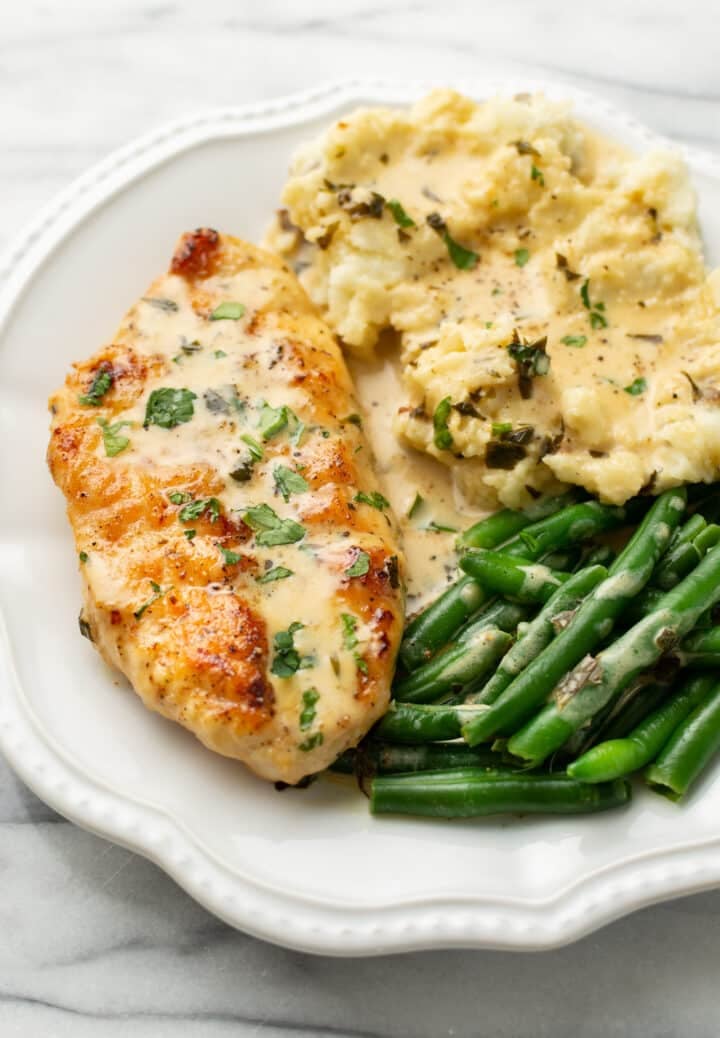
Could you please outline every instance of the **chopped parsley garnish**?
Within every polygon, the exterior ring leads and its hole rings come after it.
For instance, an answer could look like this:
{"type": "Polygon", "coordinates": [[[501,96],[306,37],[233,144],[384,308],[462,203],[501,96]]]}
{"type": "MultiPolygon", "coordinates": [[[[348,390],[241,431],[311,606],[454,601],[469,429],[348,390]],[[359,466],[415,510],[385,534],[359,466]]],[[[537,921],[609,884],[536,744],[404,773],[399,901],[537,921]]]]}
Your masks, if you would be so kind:
{"type": "Polygon", "coordinates": [[[423,497],[417,491],[415,497],[407,513],[407,517],[411,519],[416,518],[423,508],[425,503],[423,497]]]}
{"type": "Polygon", "coordinates": [[[241,555],[229,549],[225,548],[219,544],[215,545],[218,547],[223,557],[224,565],[233,565],[237,564],[241,561],[242,557],[241,555]]]}
{"type": "Polygon", "coordinates": [[[220,304],[214,309],[210,315],[210,320],[238,320],[245,314],[246,308],[242,303],[228,301],[220,304]]]}
{"type": "Polygon", "coordinates": [[[294,543],[302,539],[306,532],[303,526],[291,519],[281,519],[266,503],[249,508],[243,517],[244,522],[255,532],[257,544],[265,546],[273,546],[294,543]]]}
{"type": "Polygon", "coordinates": [[[102,430],[103,439],[106,456],[110,457],[114,457],[123,451],[130,445],[130,441],[128,437],[120,435],[120,430],[125,427],[130,426],[132,423],[128,421],[118,421],[111,424],[104,418],[98,418],[97,421],[102,430]]]}
{"type": "Polygon", "coordinates": [[[526,265],[530,258],[530,251],[526,248],[520,248],[515,250],[514,255],[515,265],[521,268],[526,265]]]}
{"type": "Polygon", "coordinates": [[[80,403],[87,406],[100,406],[105,395],[109,391],[113,384],[114,378],[111,368],[107,365],[101,365],[97,371],[86,393],[77,397],[80,403]]]}
{"type": "Polygon", "coordinates": [[[310,488],[306,480],[297,472],[283,465],[278,465],[273,470],[273,476],[276,489],[280,491],[285,502],[288,502],[291,494],[306,493],[310,488]]]}
{"type": "Polygon", "coordinates": [[[352,652],[357,667],[362,673],[367,674],[368,670],[367,664],[360,654],[357,650],[358,642],[357,631],[357,618],[351,614],[345,613],[340,613],[343,630],[343,647],[347,650],[352,652]]]}
{"type": "Polygon", "coordinates": [[[355,413],[351,413],[341,420],[342,424],[350,423],[362,428],[362,418],[359,414],[355,413]]]}
{"type": "Polygon", "coordinates": [[[512,422],[493,422],[491,425],[492,436],[501,436],[512,431],[512,422]]]}
{"type": "Polygon", "coordinates": [[[151,579],[150,583],[153,591],[153,595],[137,610],[133,614],[135,619],[138,620],[142,617],[146,610],[165,594],[170,588],[162,589],[160,585],[151,579]]]}
{"type": "Polygon", "coordinates": [[[260,584],[269,583],[288,578],[293,575],[294,571],[282,566],[275,566],[267,571],[262,575],[256,578],[256,582],[260,584]]]}
{"type": "Polygon", "coordinates": [[[540,187],[545,186],[544,173],[533,164],[531,166],[531,180],[537,181],[540,187]]]}
{"type": "Polygon", "coordinates": [[[402,228],[406,228],[416,226],[415,222],[407,213],[398,199],[388,199],[385,204],[390,211],[396,223],[402,228]]]}
{"type": "Polygon", "coordinates": [[[84,552],[86,551],[81,551],[79,554],[79,561],[84,564],[88,561],[89,557],[88,553],[84,552]]]}
{"type": "Polygon", "coordinates": [[[262,460],[264,453],[262,446],[251,436],[248,434],[242,434],[240,437],[249,448],[251,457],[256,461],[262,460]]]}
{"type": "Polygon", "coordinates": [[[580,293],[582,303],[585,308],[590,311],[589,316],[591,327],[595,330],[607,327],[608,323],[604,313],[605,309],[605,302],[592,302],[589,293],[589,279],[586,279],[581,286],[580,293]]]}
{"type": "Polygon", "coordinates": [[[190,421],[194,414],[193,400],[197,398],[196,394],[189,389],[166,387],[153,390],[148,398],[143,426],[146,428],[153,424],[165,429],[169,429],[190,421]]]}
{"type": "Polygon", "coordinates": [[[309,752],[314,749],[323,744],[324,740],[323,732],[319,731],[314,733],[302,742],[298,744],[298,749],[302,752],[309,752]]]}
{"type": "Polygon", "coordinates": [[[359,550],[352,564],[345,570],[345,574],[350,577],[358,577],[366,575],[369,571],[370,567],[370,556],[362,550],[359,550]]]}
{"type": "Polygon", "coordinates": [[[171,503],[178,505],[184,504],[192,501],[192,495],[187,492],[172,491],[167,495],[171,503]]]}
{"type": "Polygon", "coordinates": [[[575,336],[571,335],[566,335],[560,340],[562,344],[570,347],[581,348],[585,346],[587,342],[587,337],[583,335],[579,335],[575,336]]]}
{"type": "Polygon", "coordinates": [[[316,660],[311,656],[301,657],[294,645],[294,635],[305,627],[301,622],[292,622],[286,631],[279,631],[274,637],[273,645],[275,652],[271,667],[271,673],[279,677],[287,678],[291,676],[301,669],[306,669],[313,666],[316,660]]]}
{"type": "Polygon", "coordinates": [[[442,399],[435,409],[433,416],[434,442],[437,449],[442,450],[451,450],[454,443],[452,434],[448,426],[448,420],[452,407],[452,400],[449,396],[442,399]]]}
{"type": "Polygon", "coordinates": [[[389,507],[390,503],[380,492],[374,491],[369,493],[361,491],[354,496],[354,501],[366,504],[378,510],[382,510],[389,507]]]}
{"type": "Polygon", "coordinates": [[[227,357],[227,353],[220,349],[218,349],[214,351],[214,358],[219,359],[227,357]]]}
{"type": "Polygon", "coordinates": [[[282,405],[275,409],[262,400],[258,427],[264,441],[271,439],[288,427],[291,433],[291,441],[297,445],[304,430],[304,425],[287,405],[282,405]]]}
{"type": "Polygon", "coordinates": [[[427,215],[426,223],[442,237],[451,260],[458,269],[467,270],[473,270],[477,264],[479,257],[477,253],[461,245],[453,239],[448,230],[446,223],[438,212],[427,215]]]}
{"type": "Polygon", "coordinates": [[[184,531],[184,535],[188,541],[192,541],[195,537],[198,531],[194,529],[189,529],[184,531]]]}
{"type": "Polygon", "coordinates": [[[316,705],[321,696],[315,688],[310,688],[302,693],[302,707],[299,719],[299,724],[300,730],[304,731],[311,728],[316,716],[316,705]]]}
{"type": "Polygon", "coordinates": [[[510,355],[517,365],[519,390],[522,399],[529,399],[532,395],[533,379],[538,376],[543,376],[548,373],[550,366],[550,359],[546,351],[547,337],[543,337],[531,343],[521,341],[516,330],[513,336],[513,340],[507,347],[510,355]]]}
{"type": "Polygon", "coordinates": [[[206,499],[197,499],[185,505],[180,511],[178,515],[179,521],[185,523],[199,518],[207,511],[209,515],[210,521],[214,523],[219,518],[221,511],[221,505],[218,499],[213,497],[206,499]]]}
{"type": "Polygon", "coordinates": [[[629,394],[635,396],[640,395],[646,391],[647,387],[647,380],[643,377],[638,377],[630,384],[624,387],[624,391],[629,394]]]}
{"type": "Polygon", "coordinates": [[[143,301],[155,308],[167,312],[177,312],[179,309],[178,303],[172,300],[166,298],[150,297],[143,297],[143,301]]]}
{"type": "Polygon", "coordinates": [[[451,533],[458,532],[458,528],[442,524],[432,520],[427,524],[426,529],[433,532],[446,532],[451,533]]]}

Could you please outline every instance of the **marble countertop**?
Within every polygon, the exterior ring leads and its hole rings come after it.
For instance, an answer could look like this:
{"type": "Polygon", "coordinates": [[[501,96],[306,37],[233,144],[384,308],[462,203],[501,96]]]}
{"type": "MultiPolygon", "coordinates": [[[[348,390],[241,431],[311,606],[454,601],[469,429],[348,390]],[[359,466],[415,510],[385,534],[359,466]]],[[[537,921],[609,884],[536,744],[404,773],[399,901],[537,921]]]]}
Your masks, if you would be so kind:
{"type": "MultiPolygon", "coordinates": [[[[195,905],[154,866],[67,823],[37,800],[0,761],[0,1033],[4,1038],[223,1035],[429,1036],[481,1036],[491,1038],[612,1038],[616,1036],[714,1038],[720,1031],[717,973],[720,956],[720,890],[645,910],[561,951],[530,955],[483,952],[437,952],[367,960],[334,960],[285,951],[236,933],[195,905]]],[[[719,6],[709,0],[670,5],[646,0],[537,4],[529,0],[309,0],[295,5],[283,1],[211,0],[203,4],[132,0],[115,5],[73,0],[61,4],[30,1],[0,6],[0,122],[3,137],[0,167],[0,249],[62,187],[107,152],[166,120],[212,107],[278,96],[332,78],[358,76],[405,78],[471,76],[480,69],[512,76],[546,74],[600,93],[670,137],[720,150],[719,6]]]]}

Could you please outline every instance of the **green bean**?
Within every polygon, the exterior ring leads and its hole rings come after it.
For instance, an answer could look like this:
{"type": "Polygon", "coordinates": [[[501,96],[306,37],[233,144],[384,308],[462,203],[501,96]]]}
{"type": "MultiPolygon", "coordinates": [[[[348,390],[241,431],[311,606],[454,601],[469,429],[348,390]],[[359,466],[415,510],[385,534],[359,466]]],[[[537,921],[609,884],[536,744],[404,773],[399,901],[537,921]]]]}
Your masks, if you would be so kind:
{"type": "Polygon", "coordinates": [[[607,576],[607,570],[601,566],[592,566],[572,576],[564,585],[557,588],[544,607],[526,628],[518,632],[518,639],[501,660],[498,668],[485,686],[471,699],[475,703],[492,704],[521,671],[525,669],[554,638],[559,618],[577,608],[584,597],[607,576]]]}
{"type": "Polygon", "coordinates": [[[329,770],[344,774],[388,774],[435,770],[445,770],[472,767],[498,767],[498,757],[486,749],[473,749],[462,743],[433,743],[413,745],[381,743],[370,741],[355,749],[347,750],[331,766],[329,770]]]}
{"type": "Polygon", "coordinates": [[[659,707],[651,713],[624,738],[601,742],[567,767],[567,774],[580,781],[594,783],[608,781],[631,774],[653,761],[678,726],[698,704],[705,700],[718,679],[705,675],[699,675],[687,681],[659,707]]]}
{"type": "Polygon", "coordinates": [[[388,711],[373,729],[374,735],[389,742],[414,744],[459,739],[462,725],[482,708],[463,705],[436,705],[402,702],[391,702],[388,711]]]}
{"type": "MultiPolygon", "coordinates": [[[[487,595],[472,578],[466,575],[446,589],[434,602],[412,619],[406,628],[400,650],[400,659],[406,670],[411,671],[429,659],[440,649],[451,641],[455,633],[487,599],[487,595]]],[[[550,552],[589,539],[597,533],[620,526],[636,513],[639,507],[634,501],[621,508],[600,505],[597,501],[569,506],[562,511],[525,528],[518,537],[503,545],[503,553],[535,561],[550,552]]]]}
{"type": "Polygon", "coordinates": [[[581,564],[583,557],[582,547],[575,547],[553,552],[545,556],[540,560],[543,565],[551,569],[570,572],[574,572],[581,564]]]}
{"type": "Polygon", "coordinates": [[[589,551],[582,561],[583,568],[586,568],[597,565],[608,567],[615,561],[617,554],[609,545],[598,545],[589,551]]]}
{"type": "Polygon", "coordinates": [[[676,654],[682,666],[699,667],[720,667],[720,627],[712,627],[706,630],[694,632],[683,640],[676,654]]]}
{"type": "Polygon", "coordinates": [[[716,675],[709,695],[681,722],[659,754],[655,762],[645,772],[645,780],[653,790],[663,794],[674,800],[679,800],[688,790],[720,747],[720,686],[716,675]]]}
{"type": "Polygon", "coordinates": [[[708,550],[720,541],[720,526],[706,526],[705,521],[701,516],[695,515],[685,524],[686,528],[694,520],[699,520],[702,527],[693,538],[684,540],[669,550],[665,556],[660,562],[652,579],[653,586],[666,590],[671,589],[693,569],[704,556],[708,550]]]}
{"type": "Polygon", "coordinates": [[[671,685],[668,681],[659,680],[646,682],[640,686],[632,697],[623,701],[622,697],[613,707],[608,716],[607,722],[602,731],[603,738],[608,740],[623,738],[627,735],[650,713],[666,700],[671,690],[671,685]]]}
{"type": "Polygon", "coordinates": [[[509,540],[527,526],[552,515],[574,503],[576,497],[572,492],[559,496],[542,498],[522,510],[502,509],[474,524],[458,538],[458,548],[461,550],[468,547],[494,548],[509,540]]]}
{"type": "Polygon", "coordinates": [[[636,532],[611,567],[608,578],[597,586],[583,602],[570,623],[503,692],[484,714],[465,726],[463,734],[469,745],[476,745],[498,734],[510,734],[541,705],[563,676],[600,642],[608,637],[618,616],[648,580],[682,515],[685,499],[684,490],[670,490],[658,497],[636,532]]]}
{"type": "Polygon", "coordinates": [[[576,782],[565,775],[536,775],[470,768],[462,770],[427,772],[411,775],[381,776],[373,779],[370,802],[373,814],[393,813],[450,818],[466,818],[508,813],[570,814],[599,811],[622,805],[631,799],[630,785],[622,780],[606,784],[592,785],[576,782]]]}
{"type": "Polygon", "coordinates": [[[671,591],[667,592],[655,610],[594,657],[588,656],[558,684],[548,705],[508,741],[508,752],[534,765],[541,763],[607,703],[614,699],[640,674],[652,666],[693,628],[696,620],[707,608],[720,600],[720,545],[709,552],[695,570],[671,591]]]}
{"type": "Polygon", "coordinates": [[[490,627],[496,627],[509,633],[514,633],[518,625],[532,613],[528,606],[501,600],[494,600],[477,613],[456,633],[455,638],[456,643],[466,642],[480,630],[490,627]]]}
{"type": "Polygon", "coordinates": [[[457,691],[472,683],[476,683],[484,677],[498,661],[512,642],[512,637],[494,626],[481,629],[437,656],[402,680],[394,688],[394,696],[398,701],[418,703],[431,702],[450,692],[457,691]]]}
{"type": "Polygon", "coordinates": [[[470,549],[460,560],[460,567],[476,580],[486,591],[506,596],[526,603],[545,602],[557,590],[558,586],[567,581],[571,574],[552,570],[540,563],[534,563],[508,555],[483,549],[470,549]]]}

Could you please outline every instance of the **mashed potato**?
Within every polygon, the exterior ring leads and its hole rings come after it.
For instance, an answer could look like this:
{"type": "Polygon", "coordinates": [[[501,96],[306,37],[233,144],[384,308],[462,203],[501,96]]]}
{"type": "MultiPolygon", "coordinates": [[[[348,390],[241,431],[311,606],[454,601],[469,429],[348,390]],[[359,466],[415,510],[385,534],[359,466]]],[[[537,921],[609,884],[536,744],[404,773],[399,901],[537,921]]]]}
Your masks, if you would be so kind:
{"type": "Polygon", "coordinates": [[[720,467],[720,290],[705,270],[696,224],[695,200],[682,159],[669,152],[634,157],[575,122],[566,106],[539,97],[491,100],[480,105],[451,91],[436,91],[410,109],[361,109],[344,118],[296,155],[284,194],[284,224],[271,235],[273,245],[287,252],[297,244],[293,224],[313,247],[301,279],[349,350],[369,356],[383,330],[398,332],[407,399],[399,402],[395,431],[403,441],[447,464],[470,504],[519,506],[565,483],[579,484],[607,501],[621,503],[645,487],[655,492],[680,482],[716,480],[720,467]]]}

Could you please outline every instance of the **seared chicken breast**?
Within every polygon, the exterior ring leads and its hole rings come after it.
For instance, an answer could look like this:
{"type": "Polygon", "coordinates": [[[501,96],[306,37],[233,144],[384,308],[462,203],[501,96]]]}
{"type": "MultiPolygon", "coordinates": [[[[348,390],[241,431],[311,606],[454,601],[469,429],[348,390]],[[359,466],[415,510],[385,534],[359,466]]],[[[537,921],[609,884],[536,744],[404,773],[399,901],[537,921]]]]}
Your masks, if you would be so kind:
{"type": "Polygon", "coordinates": [[[113,342],[75,368],[50,402],[52,418],[48,460],[52,476],[65,495],[85,589],[80,626],[107,662],[124,673],[147,706],[191,730],[209,749],[242,760],[261,777],[293,783],[329,765],[342,750],[356,743],[385,710],[403,621],[403,565],[393,517],[377,485],[352,386],[337,344],[292,273],[277,258],[239,240],[203,228],[182,237],[169,268],[127,314],[113,342]]]}

